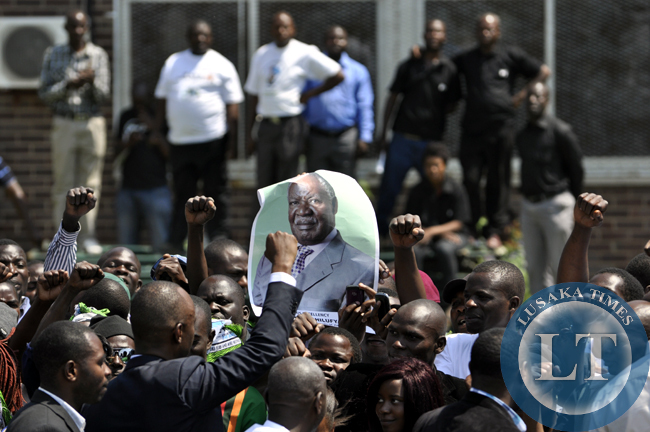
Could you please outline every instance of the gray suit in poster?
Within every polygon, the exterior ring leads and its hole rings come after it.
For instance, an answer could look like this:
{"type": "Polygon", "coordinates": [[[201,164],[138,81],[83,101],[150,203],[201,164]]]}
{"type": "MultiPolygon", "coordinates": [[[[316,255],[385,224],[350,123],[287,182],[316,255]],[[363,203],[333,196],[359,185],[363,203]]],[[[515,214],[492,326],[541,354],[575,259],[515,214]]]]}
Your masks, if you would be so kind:
{"type": "MultiPolygon", "coordinates": [[[[299,306],[299,310],[321,311],[337,311],[340,307],[347,285],[357,285],[361,282],[369,286],[373,286],[375,263],[373,258],[345,242],[340,234],[335,228],[335,215],[338,209],[337,199],[331,186],[318,174],[310,174],[290,186],[288,195],[289,205],[289,220],[292,232],[301,245],[312,246],[319,251],[296,278],[297,288],[304,292],[303,298],[299,306]],[[324,243],[328,244],[322,249],[324,243]]],[[[257,306],[263,305],[272,265],[264,255],[259,261],[252,293],[253,304],[257,306]]]]}

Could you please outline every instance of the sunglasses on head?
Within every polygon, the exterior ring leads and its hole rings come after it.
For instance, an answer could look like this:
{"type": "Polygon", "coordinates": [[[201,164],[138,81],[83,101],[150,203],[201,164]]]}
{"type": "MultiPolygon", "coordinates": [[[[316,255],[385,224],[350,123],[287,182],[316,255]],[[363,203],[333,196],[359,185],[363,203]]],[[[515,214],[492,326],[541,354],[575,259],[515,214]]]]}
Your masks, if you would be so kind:
{"type": "Polygon", "coordinates": [[[113,356],[119,356],[119,358],[121,358],[124,363],[127,363],[129,359],[130,359],[132,355],[134,350],[131,348],[113,348],[113,356]]]}

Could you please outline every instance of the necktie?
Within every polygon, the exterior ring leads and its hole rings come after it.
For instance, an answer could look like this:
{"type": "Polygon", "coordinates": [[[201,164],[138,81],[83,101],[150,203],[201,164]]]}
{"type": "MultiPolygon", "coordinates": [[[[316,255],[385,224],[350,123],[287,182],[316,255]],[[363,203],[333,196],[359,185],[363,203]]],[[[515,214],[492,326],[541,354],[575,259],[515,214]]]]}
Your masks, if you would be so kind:
{"type": "Polygon", "coordinates": [[[292,269],[292,277],[297,278],[300,273],[304,270],[305,266],[305,262],[307,257],[315,251],[307,246],[298,245],[298,253],[292,269]]]}

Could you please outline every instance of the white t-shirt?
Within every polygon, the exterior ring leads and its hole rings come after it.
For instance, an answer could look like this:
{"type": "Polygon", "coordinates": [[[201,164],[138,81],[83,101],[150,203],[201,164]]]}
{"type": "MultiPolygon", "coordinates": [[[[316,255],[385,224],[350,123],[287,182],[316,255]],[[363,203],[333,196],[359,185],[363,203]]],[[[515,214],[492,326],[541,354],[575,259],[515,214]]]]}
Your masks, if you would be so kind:
{"type": "Polygon", "coordinates": [[[469,363],[471,359],[471,349],[479,334],[456,333],[458,334],[451,334],[446,336],[447,342],[443,351],[436,356],[434,363],[437,369],[444,373],[464,380],[470,374],[469,367],[469,363]]]}
{"type": "Polygon", "coordinates": [[[250,70],[244,89],[249,93],[258,96],[257,113],[263,116],[287,117],[301,114],[304,108],[299,100],[307,79],[323,81],[341,71],[341,65],[319,51],[317,47],[293,39],[284,47],[278,48],[274,42],[264,45],[257,50],[252,59],[250,70]]]}
{"type": "Polygon", "coordinates": [[[171,55],[165,62],[155,92],[157,98],[166,99],[166,107],[169,130],[168,139],[170,143],[176,145],[202,143],[220,138],[227,132],[226,111],[225,105],[241,103],[244,99],[238,74],[233,64],[222,55],[211,49],[203,55],[194,55],[189,49],[171,55]]]}

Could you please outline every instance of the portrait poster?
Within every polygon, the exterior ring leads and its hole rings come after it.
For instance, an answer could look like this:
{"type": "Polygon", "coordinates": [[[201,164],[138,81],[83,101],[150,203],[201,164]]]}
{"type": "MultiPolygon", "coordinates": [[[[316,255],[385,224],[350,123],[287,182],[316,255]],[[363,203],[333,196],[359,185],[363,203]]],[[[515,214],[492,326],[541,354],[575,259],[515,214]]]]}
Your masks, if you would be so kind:
{"type": "Polygon", "coordinates": [[[354,178],[332,171],[320,170],[313,173],[304,174],[258,190],[260,208],[252,227],[248,268],[249,294],[254,313],[260,315],[266,294],[272,265],[264,255],[267,235],[277,231],[291,233],[297,238],[300,247],[292,272],[298,288],[305,292],[297,313],[309,312],[317,321],[329,326],[336,326],[338,322],[338,310],[345,305],[346,286],[364,283],[376,290],[378,278],[379,237],[374,209],[367,195],[354,178]],[[301,259],[301,250],[305,255],[301,259]]]}

